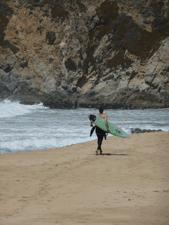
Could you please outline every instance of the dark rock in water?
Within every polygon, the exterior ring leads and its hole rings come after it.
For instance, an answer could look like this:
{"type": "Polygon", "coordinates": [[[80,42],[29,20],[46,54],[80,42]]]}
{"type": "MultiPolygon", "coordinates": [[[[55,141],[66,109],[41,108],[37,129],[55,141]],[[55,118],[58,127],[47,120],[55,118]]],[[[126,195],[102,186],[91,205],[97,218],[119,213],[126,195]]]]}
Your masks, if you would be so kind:
{"type": "Polygon", "coordinates": [[[153,132],[158,132],[163,131],[161,129],[155,130],[145,129],[135,128],[131,128],[131,132],[132,134],[136,133],[140,133],[153,132]]]}

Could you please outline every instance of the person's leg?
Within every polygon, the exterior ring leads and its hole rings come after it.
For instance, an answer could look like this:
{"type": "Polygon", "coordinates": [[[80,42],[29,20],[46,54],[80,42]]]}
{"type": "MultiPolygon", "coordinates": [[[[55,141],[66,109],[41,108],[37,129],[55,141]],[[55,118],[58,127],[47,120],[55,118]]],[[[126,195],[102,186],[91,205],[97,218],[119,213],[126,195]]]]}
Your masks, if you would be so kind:
{"type": "Polygon", "coordinates": [[[100,154],[102,154],[102,150],[101,147],[103,139],[103,135],[100,135],[99,142],[99,146],[100,154]]]}
{"type": "Polygon", "coordinates": [[[101,146],[103,139],[103,135],[101,135],[97,134],[98,140],[98,147],[96,153],[97,156],[98,154],[98,150],[100,150],[100,154],[102,154],[101,146]]]}
{"type": "Polygon", "coordinates": [[[98,133],[96,133],[98,140],[97,138],[97,142],[98,146],[96,151],[96,155],[99,155],[98,151],[99,149],[99,144],[100,140],[99,142],[100,138],[98,133]]]}

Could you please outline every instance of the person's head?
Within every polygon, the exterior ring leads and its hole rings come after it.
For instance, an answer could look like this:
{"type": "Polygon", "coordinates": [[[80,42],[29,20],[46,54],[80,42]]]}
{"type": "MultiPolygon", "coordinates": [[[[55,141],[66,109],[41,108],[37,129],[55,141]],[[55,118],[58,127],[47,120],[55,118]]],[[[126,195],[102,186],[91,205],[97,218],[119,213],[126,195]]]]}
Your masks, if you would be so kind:
{"type": "Polygon", "coordinates": [[[100,107],[99,110],[100,113],[103,113],[104,110],[103,107],[100,107]]]}

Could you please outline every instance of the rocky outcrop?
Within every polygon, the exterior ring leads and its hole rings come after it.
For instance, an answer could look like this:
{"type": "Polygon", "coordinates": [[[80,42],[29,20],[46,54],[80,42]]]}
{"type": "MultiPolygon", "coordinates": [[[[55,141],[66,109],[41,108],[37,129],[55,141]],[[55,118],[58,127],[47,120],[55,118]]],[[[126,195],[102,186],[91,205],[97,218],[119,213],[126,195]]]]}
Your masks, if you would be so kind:
{"type": "Polygon", "coordinates": [[[144,133],[157,132],[162,132],[162,130],[160,129],[156,130],[146,129],[135,128],[131,128],[131,132],[132,134],[137,133],[144,133]]]}
{"type": "Polygon", "coordinates": [[[105,108],[156,108],[169,107],[169,5],[167,0],[146,1],[136,0],[116,0],[112,1],[108,0],[103,1],[99,0],[73,0],[69,1],[65,0],[30,0],[11,0],[9,1],[1,0],[0,7],[0,100],[7,98],[14,100],[18,100],[25,104],[31,104],[42,102],[46,106],[53,108],[95,107],[102,106],[105,108]]]}

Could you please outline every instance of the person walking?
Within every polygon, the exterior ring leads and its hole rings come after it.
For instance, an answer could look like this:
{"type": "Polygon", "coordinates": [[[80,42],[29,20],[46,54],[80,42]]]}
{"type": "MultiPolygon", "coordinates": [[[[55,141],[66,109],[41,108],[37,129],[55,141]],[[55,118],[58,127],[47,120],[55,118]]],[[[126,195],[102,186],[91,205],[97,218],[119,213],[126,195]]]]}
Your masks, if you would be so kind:
{"type": "MultiPolygon", "coordinates": [[[[105,120],[105,125],[107,129],[107,131],[106,132],[99,128],[100,127],[95,126],[93,130],[92,128],[91,134],[91,136],[94,130],[95,129],[96,129],[96,133],[98,140],[98,146],[96,151],[96,155],[99,155],[99,151],[98,153],[99,150],[101,155],[103,151],[102,151],[101,147],[103,139],[104,136],[106,140],[106,133],[107,133],[111,132],[109,130],[107,116],[106,114],[103,114],[104,109],[101,106],[99,109],[99,113],[95,115],[102,118],[105,120]]],[[[93,123],[91,121],[91,127],[93,127],[93,123]]]]}

